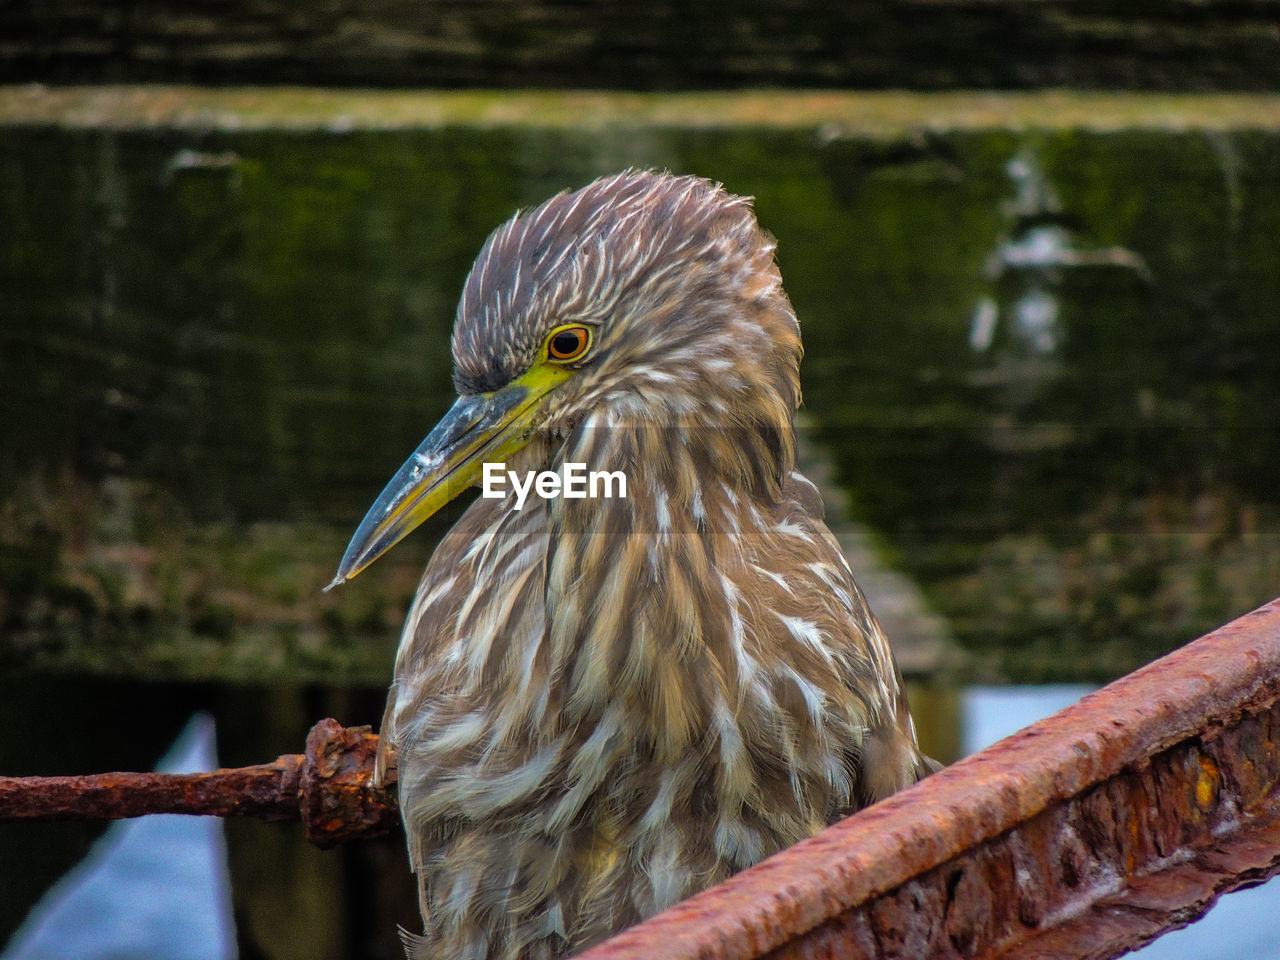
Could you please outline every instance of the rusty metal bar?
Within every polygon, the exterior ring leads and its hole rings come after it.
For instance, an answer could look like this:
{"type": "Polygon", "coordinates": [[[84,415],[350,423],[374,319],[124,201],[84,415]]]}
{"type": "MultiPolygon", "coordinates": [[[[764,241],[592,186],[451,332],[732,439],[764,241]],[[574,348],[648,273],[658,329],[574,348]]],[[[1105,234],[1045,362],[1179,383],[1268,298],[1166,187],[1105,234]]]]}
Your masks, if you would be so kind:
{"type": "Polygon", "coordinates": [[[302,819],[309,840],[325,848],[358,837],[390,832],[399,822],[394,794],[372,786],[371,773],[378,740],[368,726],[347,728],[328,718],[317,723],[308,734],[305,754],[282,756],[272,763],[196,774],[121,773],[59,777],[0,777],[0,820],[112,820],[158,813],[172,813],[254,817],[269,821],[302,819]]]}
{"type": "Polygon", "coordinates": [[[1279,599],[1083,699],[1078,703],[579,955],[578,960],[742,960],[746,958],[1110,958],[1196,919],[1222,893],[1280,873],[1280,604],[1279,599]]]}
{"type": "Polygon", "coordinates": [[[84,776],[0,777],[0,820],[111,820],[160,813],[173,813],[255,817],[270,821],[298,818],[297,792],[303,755],[285,755],[268,764],[203,773],[180,774],[116,772],[84,776]]]}

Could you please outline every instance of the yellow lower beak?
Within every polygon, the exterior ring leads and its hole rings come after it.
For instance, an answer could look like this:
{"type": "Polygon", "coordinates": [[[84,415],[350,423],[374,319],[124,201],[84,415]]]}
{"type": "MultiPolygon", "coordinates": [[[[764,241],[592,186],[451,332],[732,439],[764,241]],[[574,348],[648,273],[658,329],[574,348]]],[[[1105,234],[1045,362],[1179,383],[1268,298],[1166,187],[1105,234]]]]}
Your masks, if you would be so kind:
{"type": "Polygon", "coordinates": [[[348,546],[329,589],[351,579],[451,500],[480,479],[484,463],[502,461],[526,445],[543,411],[543,398],[572,374],[566,369],[546,365],[537,367],[494,392],[461,397],[393,477],[366,514],[348,546]]]}

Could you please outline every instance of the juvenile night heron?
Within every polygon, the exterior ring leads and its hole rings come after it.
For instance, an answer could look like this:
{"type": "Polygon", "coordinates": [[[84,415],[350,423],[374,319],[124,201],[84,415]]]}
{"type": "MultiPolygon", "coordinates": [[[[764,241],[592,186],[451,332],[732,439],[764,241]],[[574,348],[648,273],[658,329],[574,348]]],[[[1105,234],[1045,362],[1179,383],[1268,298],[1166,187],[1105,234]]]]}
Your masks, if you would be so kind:
{"type": "Polygon", "coordinates": [[[800,330],[773,259],[774,241],[758,227],[749,203],[702,179],[630,171],[555,197],[503,224],[486,242],[462,292],[452,343],[458,401],[391,481],[356,532],[334,582],[350,579],[499,460],[519,476],[573,463],[626,476],[626,497],[478,497],[440,543],[423,576],[401,639],[381,736],[398,755],[398,789],[426,932],[405,938],[410,957],[541,960],[581,949],[811,834],[850,812],[915,781],[926,772],[893,655],[823,518],[818,491],[795,468],[794,414],[799,401],[800,330]]]}

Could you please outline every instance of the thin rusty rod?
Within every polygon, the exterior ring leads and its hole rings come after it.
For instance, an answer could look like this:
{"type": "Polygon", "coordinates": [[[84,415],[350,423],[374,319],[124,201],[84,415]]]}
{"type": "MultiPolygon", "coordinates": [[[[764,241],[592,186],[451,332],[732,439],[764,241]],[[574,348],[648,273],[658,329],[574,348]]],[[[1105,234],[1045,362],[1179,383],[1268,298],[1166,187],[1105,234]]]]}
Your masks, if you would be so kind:
{"type": "Polygon", "coordinates": [[[320,847],[330,847],[349,840],[387,833],[400,821],[394,793],[373,784],[372,773],[379,739],[366,727],[345,728],[330,718],[317,723],[308,734],[305,754],[283,755],[271,763],[192,774],[120,773],[57,777],[0,777],[0,820],[111,820],[163,813],[251,817],[269,821],[302,820],[308,839],[320,847]]]}
{"type": "Polygon", "coordinates": [[[162,813],[254,817],[268,821],[298,819],[298,790],[304,755],[284,755],[271,763],[192,774],[118,772],[89,775],[33,777],[0,777],[0,820],[112,820],[162,813]]]}
{"type": "Polygon", "coordinates": [[[743,960],[760,957],[1110,957],[1196,917],[1220,893],[1280,871],[1280,603],[1279,599],[1084,698],[1074,705],[579,955],[579,960],[743,960]]]}

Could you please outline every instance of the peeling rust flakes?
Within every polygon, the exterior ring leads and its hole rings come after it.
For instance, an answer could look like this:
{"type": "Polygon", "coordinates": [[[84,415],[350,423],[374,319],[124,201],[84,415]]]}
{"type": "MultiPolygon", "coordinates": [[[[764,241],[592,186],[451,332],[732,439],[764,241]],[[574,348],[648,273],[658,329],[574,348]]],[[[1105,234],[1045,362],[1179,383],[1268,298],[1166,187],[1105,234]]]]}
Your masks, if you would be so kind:
{"type": "Polygon", "coordinates": [[[388,832],[398,824],[398,812],[391,795],[372,786],[372,772],[378,739],[367,726],[344,728],[332,719],[325,719],[312,728],[307,739],[307,763],[304,767],[299,794],[300,814],[309,840],[320,847],[330,847],[351,839],[388,832]]]}
{"type": "Polygon", "coordinates": [[[771,953],[770,957],[1000,957],[1020,955],[1109,957],[1196,918],[1222,892],[1274,873],[1280,859],[1280,803],[1273,776],[1264,788],[1255,785],[1269,741],[1261,733],[1277,729],[1280,707],[1273,703],[1267,711],[1246,718],[1205,745],[1192,738],[1064,803],[1054,804],[992,843],[979,846],[845,915],[771,953]],[[1237,800],[1248,798],[1249,821],[1271,839],[1260,843],[1253,833],[1231,832],[1238,804],[1221,796],[1227,783],[1239,784],[1237,800]],[[852,935],[864,926],[855,917],[869,916],[875,942],[852,935]],[[919,890],[939,890],[939,901],[919,890]],[[941,917],[943,929],[934,931],[935,917],[941,917]]]}
{"type": "Polygon", "coordinates": [[[1218,766],[1209,755],[1203,754],[1198,757],[1201,770],[1195,786],[1196,800],[1200,807],[1209,808],[1213,803],[1217,793],[1218,779],[1218,766]]]}

